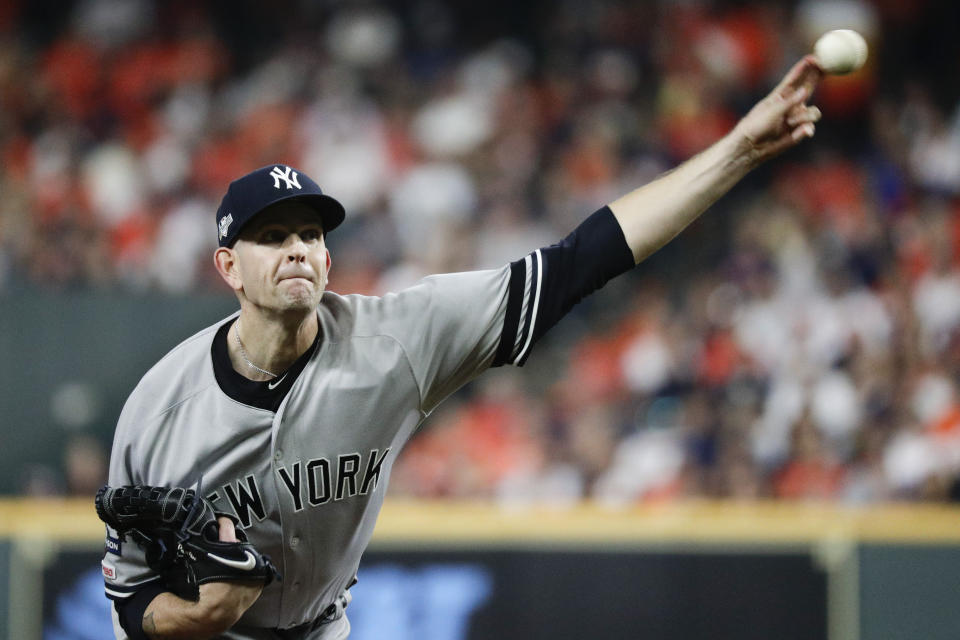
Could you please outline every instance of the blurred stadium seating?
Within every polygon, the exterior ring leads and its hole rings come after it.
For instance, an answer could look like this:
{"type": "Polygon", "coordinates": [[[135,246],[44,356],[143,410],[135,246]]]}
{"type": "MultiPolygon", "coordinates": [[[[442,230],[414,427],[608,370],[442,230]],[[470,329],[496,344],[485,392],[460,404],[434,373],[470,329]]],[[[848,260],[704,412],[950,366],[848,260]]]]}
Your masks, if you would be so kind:
{"type": "Polygon", "coordinates": [[[0,13],[0,326],[4,389],[27,385],[38,404],[5,423],[0,493],[87,494],[99,481],[118,405],[155,354],[219,315],[192,316],[178,335],[140,331],[140,347],[114,348],[114,328],[131,324],[109,300],[128,300],[177,313],[202,298],[218,313],[231,303],[211,268],[212,213],[229,179],[275,160],[299,166],[348,205],[349,221],[333,238],[332,290],[375,294],[404,286],[426,273],[496,266],[560,237],[589,212],[713,142],[827,28],[847,25],[866,34],[873,52],[865,70],[825,81],[816,98],[825,113],[817,138],[756,173],[662,253],[581,305],[542,345],[523,372],[497,372],[452,398],[413,441],[395,471],[395,495],[570,502],[586,497],[620,504],[694,497],[811,499],[864,503],[894,499],[945,501],[960,497],[960,405],[956,385],[960,356],[960,114],[957,83],[960,11],[952,3],[866,1],[630,3],[612,1],[493,3],[415,1],[392,3],[203,3],[102,0],[29,2],[8,0],[0,13]]]}
{"type": "MultiPolygon", "coordinates": [[[[759,170],[663,251],[582,303],[542,341],[522,371],[494,371],[450,398],[413,439],[394,469],[385,529],[376,538],[367,597],[417,621],[409,637],[463,638],[463,628],[429,628],[403,594],[434,587],[478,608],[479,624],[528,623],[517,610],[496,618],[482,603],[547,598],[496,573],[520,557],[524,569],[588,579],[547,552],[598,546],[612,564],[637,562],[643,575],[685,576],[663,587],[676,620],[693,620],[684,606],[715,604],[716,588],[746,589],[706,557],[795,556],[794,577],[806,571],[815,607],[804,619],[832,640],[956,639],[957,535],[949,532],[956,513],[936,504],[960,501],[960,6],[932,0],[748,0],[366,1],[4,0],[0,2],[0,417],[0,494],[22,498],[0,503],[0,632],[51,640],[98,637],[103,605],[90,574],[100,527],[84,505],[103,481],[113,426],[123,400],[149,365],[182,338],[228,313],[235,303],[212,270],[213,212],[230,179],[273,161],[297,165],[348,206],[348,220],[331,238],[333,291],[375,294],[398,289],[429,273],[497,266],[561,237],[595,208],[658,175],[718,139],[827,28],[852,27],[867,36],[872,57],[860,73],[824,81],[815,98],[825,114],[815,139],[759,170]],[[445,519],[407,499],[463,499],[438,507],[451,528],[468,521],[492,548],[453,529],[430,539],[445,519]],[[469,512],[477,499],[499,505],[499,511],[469,512]],[[434,554],[422,562],[408,555],[426,547],[434,554]],[[35,505],[60,519],[41,520],[35,505]],[[73,495],[79,502],[39,501],[73,495]]],[[[788,637],[807,628],[773,616],[781,632],[764,635],[760,619],[737,637],[788,637]]],[[[642,592],[644,583],[614,582],[603,598],[642,592]]],[[[770,566],[755,563],[756,591],[770,566]]],[[[359,639],[367,616],[355,607],[359,639]]]]}

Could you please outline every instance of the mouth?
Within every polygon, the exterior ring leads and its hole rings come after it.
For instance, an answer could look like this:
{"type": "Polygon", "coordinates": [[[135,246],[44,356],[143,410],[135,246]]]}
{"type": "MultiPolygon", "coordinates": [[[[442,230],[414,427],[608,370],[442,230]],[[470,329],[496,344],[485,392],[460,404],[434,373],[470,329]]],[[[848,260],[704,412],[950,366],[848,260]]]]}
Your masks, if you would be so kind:
{"type": "Polygon", "coordinates": [[[298,280],[313,283],[313,278],[309,276],[305,275],[297,274],[293,274],[280,277],[278,281],[281,282],[285,281],[298,280]]]}

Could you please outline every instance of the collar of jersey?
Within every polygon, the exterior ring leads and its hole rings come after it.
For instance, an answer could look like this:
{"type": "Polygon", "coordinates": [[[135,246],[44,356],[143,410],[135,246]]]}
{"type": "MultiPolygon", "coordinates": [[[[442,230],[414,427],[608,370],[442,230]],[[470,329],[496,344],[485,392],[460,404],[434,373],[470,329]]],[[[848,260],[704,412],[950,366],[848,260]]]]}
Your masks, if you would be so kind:
{"type": "Polygon", "coordinates": [[[321,328],[318,332],[313,344],[285,371],[280,373],[276,379],[265,381],[251,381],[235,371],[230,360],[227,346],[228,332],[235,319],[232,317],[221,325],[215,334],[211,348],[211,355],[215,378],[221,390],[232,399],[247,405],[275,412],[315,352],[320,342],[321,328]],[[270,388],[270,384],[275,384],[274,388],[270,388]]]}

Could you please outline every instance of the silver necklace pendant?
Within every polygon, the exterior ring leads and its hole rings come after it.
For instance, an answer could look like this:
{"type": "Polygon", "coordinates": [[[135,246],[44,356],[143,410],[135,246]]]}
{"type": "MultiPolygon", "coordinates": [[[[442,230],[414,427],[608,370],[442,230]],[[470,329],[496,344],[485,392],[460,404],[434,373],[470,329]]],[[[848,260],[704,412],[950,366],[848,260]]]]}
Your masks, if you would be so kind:
{"type": "Polygon", "coordinates": [[[239,319],[238,319],[235,326],[235,334],[236,342],[242,358],[248,366],[261,373],[275,378],[279,375],[261,368],[254,364],[248,357],[245,350],[239,335],[239,319]]]}

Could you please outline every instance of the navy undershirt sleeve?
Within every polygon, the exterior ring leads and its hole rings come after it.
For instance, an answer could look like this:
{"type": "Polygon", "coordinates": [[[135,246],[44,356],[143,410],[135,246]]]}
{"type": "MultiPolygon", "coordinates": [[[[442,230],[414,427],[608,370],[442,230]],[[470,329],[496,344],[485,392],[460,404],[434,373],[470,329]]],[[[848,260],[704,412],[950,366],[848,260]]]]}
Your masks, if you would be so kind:
{"type": "Polygon", "coordinates": [[[586,296],[603,286],[611,279],[631,269],[635,264],[634,257],[621,228],[609,207],[605,206],[591,215],[559,243],[541,249],[511,264],[510,289],[501,341],[493,366],[510,363],[522,366],[530,352],[530,348],[576,304],[586,296]],[[529,291],[525,285],[530,280],[529,291]],[[521,307],[525,307],[525,313],[521,313],[521,307]]]}
{"type": "Polygon", "coordinates": [[[155,583],[144,587],[126,599],[114,601],[114,606],[118,614],[120,624],[131,640],[150,640],[142,628],[143,616],[150,603],[161,593],[168,591],[162,585],[155,583]]]}

